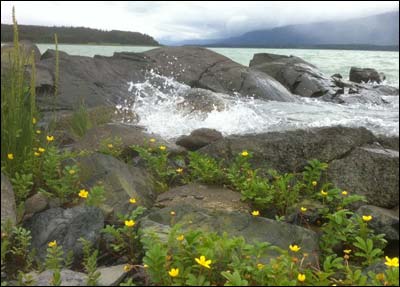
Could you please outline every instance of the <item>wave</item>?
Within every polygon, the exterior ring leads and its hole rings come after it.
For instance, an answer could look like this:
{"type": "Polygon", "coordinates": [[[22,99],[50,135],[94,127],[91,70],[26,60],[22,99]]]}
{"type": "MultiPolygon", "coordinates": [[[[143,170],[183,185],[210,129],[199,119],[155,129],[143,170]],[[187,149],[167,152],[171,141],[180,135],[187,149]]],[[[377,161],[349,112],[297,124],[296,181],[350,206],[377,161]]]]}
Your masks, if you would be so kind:
{"type": "MultiPolygon", "coordinates": [[[[192,130],[200,128],[211,128],[221,131],[224,135],[258,133],[316,127],[332,126],[339,125],[351,127],[365,127],[375,133],[391,136],[399,136],[399,96],[386,96],[385,100],[389,103],[384,105],[362,104],[339,104],[321,101],[317,99],[299,97],[297,102],[287,102],[265,101],[258,99],[242,97],[238,95],[229,95],[217,93],[212,94],[214,102],[209,102],[206,111],[187,108],[188,99],[187,95],[191,88],[187,85],[178,82],[171,78],[158,75],[154,71],[150,71],[145,82],[139,83],[129,83],[130,98],[116,107],[121,111],[129,111],[135,114],[137,120],[136,124],[144,127],[150,132],[156,133],[167,139],[172,139],[184,134],[189,134],[192,130]]],[[[132,118],[126,117],[123,122],[132,122],[132,118]]]]}

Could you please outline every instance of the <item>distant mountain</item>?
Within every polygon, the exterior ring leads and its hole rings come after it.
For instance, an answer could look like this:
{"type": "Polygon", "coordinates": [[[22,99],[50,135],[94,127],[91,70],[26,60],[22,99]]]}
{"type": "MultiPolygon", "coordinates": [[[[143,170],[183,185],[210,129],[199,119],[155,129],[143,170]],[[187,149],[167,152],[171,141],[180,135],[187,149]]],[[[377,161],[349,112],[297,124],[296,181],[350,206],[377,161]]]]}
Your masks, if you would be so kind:
{"type": "MultiPolygon", "coordinates": [[[[119,31],[117,30],[106,31],[95,29],[80,27],[52,27],[28,25],[18,25],[19,39],[24,40],[30,40],[36,43],[54,43],[54,34],[57,34],[59,43],[80,44],[113,44],[134,45],[159,46],[160,44],[150,36],[136,32],[119,31]]],[[[1,24],[1,42],[11,42],[13,39],[13,25],[1,24]]]]}
{"type": "Polygon", "coordinates": [[[385,47],[388,49],[399,46],[399,11],[343,21],[335,21],[306,24],[293,25],[264,30],[252,31],[236,37],[221,39],[216,39],[192,41],[185,41],[185,45],[201,45],[225,47],[288,47],[337,48],[346,47],[350,49],[369,48],[379,49],[379,47],[385,47]]]}

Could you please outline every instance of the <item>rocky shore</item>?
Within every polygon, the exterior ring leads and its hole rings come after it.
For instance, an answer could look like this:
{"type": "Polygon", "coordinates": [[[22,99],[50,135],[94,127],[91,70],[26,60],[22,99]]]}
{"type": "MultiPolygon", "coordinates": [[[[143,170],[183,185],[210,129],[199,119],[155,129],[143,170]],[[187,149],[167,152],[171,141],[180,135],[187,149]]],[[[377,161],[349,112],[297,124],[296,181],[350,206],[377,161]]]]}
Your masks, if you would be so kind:
{"type": "MultiPolygon", "coordinates": [[[[245,135],[223,136],[219,131],[208,129],[195,130],[189,135],[184,135],[175,141],[166,140],[137,126],[120,123],[113,111],[114,107],[128,97],[129,82],[143,82],[150,71],[170,77],[191,87],[183,95],[189,112],[218,105],[218,93],[234,96],[289,102],[301,97],[317,98],[334,103],[362,103],[385,104],[384,95],[398,95],[398,89],[378,84],[384,79],[377,71],[352,68],[349,81],[338,75],[326,76],[313,65],[299,58],[270,54],[255,54],[248,68],[205,48],[191,47],[162,47],[142,53],[115,53],[112,57],[96,56],[92,58],[59,53],[59,94],[54,103],[50,100],[55,88],[55,51],[49,50],[36,59],[36,88],[38,109],[44,114],[42,125],[47,126],[46,117],[55,108],[61,123],[56,139],[60,148],[75,151],[86,150],[88,154],[73,160],[80,168],[79,183],[89,187],[100,181],[106,189],[104,205],[101,209],[82,205],[64,206],[38,194],[31,194],[26,203],[23,215],[18,219],[12,185],[3,173],[1,181],[1,220],[11,219],[14,224],[18,222],[31,231],[33,247],[38,250],[37,256],[45,258],[48,241],[57,240],[65,251],[74,250],[74,263],[82,257],[82,250],[76,241],[82,236],[97,246],[106,239],[100,231],[106,223],[115,222],[118,213],[126,214],[134,209],[129,203],[129,198],[135,198],[138,204],[148,209],[139,222],[145,234],[153,232],[165,237],[172,227],[169,213],[176,212],[175,224],[242,237],[249,241],[266,241],[283,248],[297,241],[309,254],[320,255],[318,230],[311,230],[290,220],[296,213],[287,214],[288,221],[277,221],[272,217],[251,218],[252,205],[242,201],[240,193],[222,185],[216,186],[192,183],[171,186],[164,194],[154,191],[154,177],[144,167],[137,154],[130,147],[155,139],[158,145],[165,146],[171,154],[186,157],[191,150],[230,163],[244,150],[252,152],[251,165],[262,170],[274,169],[281,173],[301,173],[311,158],[328,164],[326,179],[340,189],[366,197],[366,202],[350,207],[363,215],[366,209],[375,219],[371,226],[376,232],[385,234],[385,238],[393,247],[399,242],[399,137],[386,137],[375,135],[365,128],[329,127],[245,135]],[[82,100],[90,110],[107,109],[112,110],[109,122],[94,127],[81,138],[74,137],[62,124],[82,100]],[[99,143],[109,138],[120,138],[123,157],[129,161],[99,152],[99,143]],[[367,81],[375,81],[377,85],[367,85],[367,81]]],[[[124,257],[110,261],[104,260],[105,265],[114,265],[100,268],[103,280],[115,278],[113,282],[101,281],[104,286],[122,281],[124,257]]],[[[66,269],[62,273],[63,283],[84,284],[83,275],[66,269]]],[[[2,73],[6,73],[7,67],[3,60],[6,48],[2,48],[2,73]]],[[[44,272],[35,277],[39,282],[49,275],[44,272]]],[[[25,43],[27,51],[38,48],[25,43]]],[[[387,251],[398,256],[398,250],[387,251]]],[[[310,213],[315,202],[309,205],[310,213]]]]}

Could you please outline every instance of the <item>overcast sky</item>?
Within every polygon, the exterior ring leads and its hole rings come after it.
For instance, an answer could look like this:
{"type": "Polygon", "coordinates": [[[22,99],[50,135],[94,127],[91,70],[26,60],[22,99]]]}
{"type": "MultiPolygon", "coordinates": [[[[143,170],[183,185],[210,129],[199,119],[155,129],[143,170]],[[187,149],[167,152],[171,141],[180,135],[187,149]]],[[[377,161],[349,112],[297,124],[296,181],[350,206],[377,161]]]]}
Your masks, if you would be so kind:
{"type": "Polygon", "coordinates": [[[319,2],[289,2],[271,1],[267,2],[247,1],[237,2],[219,1],[205,1],[201,2],[191,1],[167,2],[161,1],[117,1],[113,2],[101,1],[93,2],[43,1],[1,1],[1,23],[11,23],[11,15],[12,5],[16,8],[17,20],[19,24],[43,25],[50,26],[82,26],[110,30],[115,29],[145,33],[164,43],[189,39],[222,38],[239,35],[248,31],[269,28],[291,24],[307,23],[319,21],[338,20],[366,16],[396,10],[400,7],[397,1],[385,1],[361,2],[355,1],[319,2]]]}

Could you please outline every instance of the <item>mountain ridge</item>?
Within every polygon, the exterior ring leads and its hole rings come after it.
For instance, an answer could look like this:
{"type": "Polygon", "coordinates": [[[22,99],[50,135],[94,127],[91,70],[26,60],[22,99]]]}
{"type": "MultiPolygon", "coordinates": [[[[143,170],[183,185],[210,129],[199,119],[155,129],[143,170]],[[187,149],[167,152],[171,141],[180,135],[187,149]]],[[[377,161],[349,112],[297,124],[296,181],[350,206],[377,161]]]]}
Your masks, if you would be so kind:
{"type": "Polygon", "coordinates": [[[363,46],[373,49],[377,49],[381,46],[391,50],[398,50],[399,42],[399,11],[396,11],[364,17],[340,21],[332,21],[318,22],[307,24],[295,24],[267,29],[260,29],[248,32],[238,36],[220,39],[187,40],[181,43],[185,45],[197,45],[217,47],[256,47],[279,48],[296,48],[301,47],[308,48],[316,46],[323,47],[345,46],[359,48],[363,46]]]}

